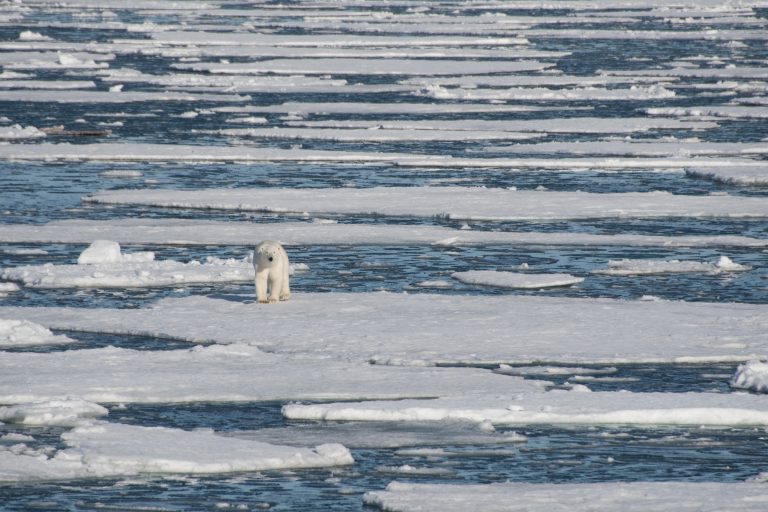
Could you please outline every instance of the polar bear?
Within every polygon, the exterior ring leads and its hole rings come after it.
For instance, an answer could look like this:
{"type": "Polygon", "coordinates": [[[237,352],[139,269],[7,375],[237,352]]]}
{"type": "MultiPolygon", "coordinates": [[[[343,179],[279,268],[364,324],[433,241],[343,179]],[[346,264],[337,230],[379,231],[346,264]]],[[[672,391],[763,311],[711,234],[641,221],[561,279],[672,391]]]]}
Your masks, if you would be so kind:
{"type": "Polygon", "coordinates": [[[290,298],[289,277],[289,261],[287,253],[279,242],[268,240],[260,243],[254,251],[253,264],[255,268],[255,284],[256,298],[259,303],[276,303],[280,300],[286,300],[290,298]]]}

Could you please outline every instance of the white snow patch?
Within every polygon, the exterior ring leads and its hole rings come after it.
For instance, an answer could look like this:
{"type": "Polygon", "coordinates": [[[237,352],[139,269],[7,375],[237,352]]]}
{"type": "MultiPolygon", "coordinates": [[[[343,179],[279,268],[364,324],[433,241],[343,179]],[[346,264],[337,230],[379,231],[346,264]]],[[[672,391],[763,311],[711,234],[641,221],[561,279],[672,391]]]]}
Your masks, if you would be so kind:
{"type": "Polygon", "coordinates": [[[736,263],[726,256],[721,256],[716,262],[704,262],[681,260],[630,259],[610,260],[606,269],[593,270],[593,273],[597,274],[621,276],[626,275],[641,275],[683,273],[698,273],[717,274],[729,272],[740,272],[749,271],[752,267],[736,263]]]}
{"type": "Polygon", "coordinates": [[[96,240],[80,254],[77,261],[78,265],[114,263],[146,262],[150,262],[154,260],[154,252],[142,252],[130,254],[122,254],[120,246],[118,242],[107,240],[96,240]]]}
{"type": "MultiPolygon", "coordinates": [[[[55,335],[48,329],[41,325],[26,320],[14,319],[0,319],[0,347],[10,347],[40,345],[63,344],[75,342],[74,340],[64,335],[55,335]]],[[[6,291],[16,291],[11,288],[6,291]]]]}
{"type": "Polygon", "coordinates": [[[467,284],[488,286],[517,289],[537,289],[570,286],[583,282],[585,278],[573,276],[568,274],[532,274],[485,270],[471,270],[473,271],[457,272],[451,274],[451,277],[467,284]]]}
{"type": "Polygon", "coordinates": [[[768,393],[768,362],[757,360],[751,360],[739,366],[730,381],[731,387],[738,389],[743,389],[761,393],[768,393]]]}
{"type": "Polygon", "coordinates": [[[0,140],[10,140],[33,139],[46,137],[46,133],[32,126],[28,126],[24,127],[18,124],[13,124],[15,125],[4,127],[0,127],[0,140]]]}
{"type": "Polygon", "coordinates": [[[100,418],[107,415],[109,411],[98,404],[75,398],[66,398],[59,400],[27,403],[10,406],[0,406],[0,421],[8,423],[32,426],[74,426],[80,424],[89,419],[100,418]]]}

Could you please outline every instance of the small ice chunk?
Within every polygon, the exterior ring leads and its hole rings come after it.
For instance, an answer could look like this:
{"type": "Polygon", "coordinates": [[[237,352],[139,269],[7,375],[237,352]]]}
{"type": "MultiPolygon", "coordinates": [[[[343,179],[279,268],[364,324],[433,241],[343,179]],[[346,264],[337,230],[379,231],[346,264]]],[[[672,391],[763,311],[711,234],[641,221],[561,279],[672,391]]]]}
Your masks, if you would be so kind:
{"type": "Polygon", "coordinates": [[[0,347],[58,344],[75,342],[74,340],[64,335],[55,335],[48,329],[43,326],[27,320],[9,319],[0,319],[0,347]]]}
{"type": "Polygon", "coordinates": [[[78,258],[78,264],[82,265],[85,264],[116,263],[122,261],[121,247],[118,242],[103,240],[96,240],[86,249],[82,252],[78,258]]]}
{"type": "Polygon", "coordinates": [[[472,270],[474,271],[456,272],[450,276],[466,284],[492,286],[506,288],[533,289],[569,286],[580,283],[585,279],[567,274],[531,274],[495,271],[472,270]]]}
{"type": "Polygon", "coordinates": [[[100,173],[100,176],[108,178],[129,178],[127,179],[139,178],[143,176],[143,174],[141,171],[133,170],[108,170],[100,173]]]}
{"type": "Polygon", "coordinates": [[[751,360],[739,366],[730,381],[730,387],[738,389],[743,389],[761,393],[768,393],[768,361],[751,360]]]}
{"type": "Polygon", "coordinates": [[[95,403],[73,398],[29,403],[4,407],[0,407],[0,420],[7,423],[40,426],[74,426],[80,424],[85,420],[105,417],[108,413],[108,409],[95,403]]]}

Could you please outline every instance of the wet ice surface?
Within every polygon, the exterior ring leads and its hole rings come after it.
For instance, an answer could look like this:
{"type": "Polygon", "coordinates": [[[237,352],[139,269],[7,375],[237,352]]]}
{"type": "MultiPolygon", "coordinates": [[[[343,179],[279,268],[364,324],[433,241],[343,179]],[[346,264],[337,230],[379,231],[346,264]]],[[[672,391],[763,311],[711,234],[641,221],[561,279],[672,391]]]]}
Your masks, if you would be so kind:
{"type": "MultiPolygon", "coordinates": [[[[686,14],[676,23],[659,18],[567,20],[578,11],[508,10],[508,14],[537,17],[541,23],[518,32],[530,40],[524,49],[572,53],[538,57],[566,75],[593,76],[602,69],[615,76],[635,71],[677,78],[659,83],[663,89],[634,91],[635,100],[609,98],[634,82],[603,84],[573,101],[512,100],[509,104],[552,108],[511,113],[495,110],[425,114],[401,112],[310,112],[293,119],[284,112],[246,113],[218,110],[221,106],[279,105],[285,102],[432,103],[442,87],[459,97],[500,92],[482,84],[497,80],[513,88],[518,76],[475,77],[479,89],[456,90],[451,83],[463,78],[339,74],[332,77],[350,82],[343,88],[318,83],[280,93],[190,86],[173,65],[191,66],[177,55],[197,56],[193,48],[164,48],[158,52],[118,51],[108,63],[110,75],[87,69],[59,69],[49,66],[20,71],[36,82],[93,81],[100,95],[121,81],[117,69],[132,68],[143,74],[173,75],[196,100],[67,103],[30,101],[88,95],[84,90],[37,92],[11,86],[6,96],[27,95],[24,101],[0,101],[4,127],[13,124],[93,133],[88,136],[51,132],[42,142],[81,144],[121,142],[260,147],[407,153],[465,158],[569,158],[558,154],[508,153],[502,145],[634,139],[756,144],[768,138],[764,119],[735,116],[730,99],[761,102],[765,95],[765,9],[736,20],[722,12],[708,21],[686,14]],[[701,130],[670,128],[630,134],[554,133],[529,141],[372,141],[340,142],[311,136],[297,140],[224,135],[212,132],[229,128],[288,128],[292,122],[537,120],[570,117],[636,118],[656,108],[685,112],[679,119],[718,123],[701,130]],[[252,94],[252,100],[217,102],[202,94],[252,94]],[[652,38],[621,39],[621,32],[635,29],[660,31],[652,38]],[[230,121],[237,116],[264,116],[258,125],[230,121]],[[568,29],[589,30],[586,37],[564,34],[568,29]],[[701,37],[711,24],[723,32],[701,37]],[[742,37],[739,30],[754,30],[757,35],[742,37]],[[691,113],[712,107],[705,117],[691,113]],[[595,30],[611,30],[599,38],[595,30]]],[[[540,426],[514,429],[528,441],[498,445],[421,442],[422,451],[351,446],[356,463],[348,468],[210,476],[149,477],[0,486],[3,510],[190,509],[361,510],[364,491],[383,489],[392,479],[428,483],[675,481],[739,482],[765,469],[766,434],[763,429],[720,429],[599,427],[565,429],[540,426]]],[[[767,253],[761,248],[712,247],[686,248],[605,246],[563,247],[311,246],[291,247],[291,260],[308,264],[311,271],[296,275],[291,284],[296,292],[395,292],[476,295],[516,294],[768,304],[767,253]],[[613,259],[656,259],[713,262],[723,255],[754,269],[744,273],[611,276],[592,274],[613,259]],[[477,269],[533,273],[567,273],[586,278],[576,286],[546,290],[512,290],[462,284],[451,273],[477,269]]],[[[182,163],[28,162],[0,161],[0,222],[41,224],[60,219],[109,219],[144,217],[271,222],[312,219],[302,216],[84,204],[79,199],[98,190],[147,187],[163,189],[424,186],[476,186],[600,193],[665,191],[690,195],[724,194],[768,198],[766,187],[742,187],[689,176],[681,169],[625,169],[435,168],[366,163],[182,163]]],[[[188,11],[48,10],[43,5],[0,22],[0,42],[18,44],[20,31],[30,29],[63,44],[161,39],[144,23],[188,23],[174,28],[215,31],[261,27],[264,19],[188,11]]],[[[573,371],[514,367],[503,371],[551,381],[557,389],[579,384],[596,391],[733,392],[727,385],[735,364],[700,365],[621,365],[573,371]]],[[[208,428],[234,435],[249,435],[261,429],[323,429],[331,426],[285,422],[278,403],[211,404],[111,405],[108,421],[186,429],[208,428]]],[[[768,230],[766,219],[691,218],[467,223],[473,230],[664,235],[741,235],[764,239],[768,230]]],[[[210,284],[127,290],[50,290],[23,288],[0,297],[0,305],[146,308],[161,298],[196,294],[244,301],[253,292],[250,284],[210,284]]],[[[12,348],[8,350],[47,352],[111,346],[151,351],[187,348],[187,343],[157,338],[57,331],[76,340],[72,345],[12,348]]],[[[0,244],[0,267],[74,263],[85,244],[0,244]]],[[[242,246],[183,246],[127,245],[129,251],[152,250],[161,259],[243,258],[257,241],[244,239],[242,246]]],[[[267,22],[276,37],[320,33],[370,30],[369,24],[277,18],[267,22]]],[[[0,425],[0,445],[11,446],[23,435],[32,447],[59,446],[63,428],[0,425]]],[[[434,218],[386,217],[359,215],[323,215],[340,223],[463,226],[463,222],[434,218]]],[[[360,437],[428,436],[430,426],[351,424],[360,437]]],[[[246,61],[253,47],[203,47],[202,59],[227,68],[246,61]]],[[[157,93],[170,89],[158,83],[124,79],[124,92],[157,93]]],[[[451,38],[424,21],[416,24],[418,36],[451,38]]],[[[459,5],[467,23],[480,20],[480,10],[459,5]]],[[[492,43],[479,48],[458,45],[445,51],[494,51],[492,43]]],[[[384,7],[370,5],[346,12],[385,11],[384,7]]],[[[393,5],[392,10],[406,18],[419,14],[393,5]]],[[[559,75],[534,72],[544,85],[559,75]]],[[[547,88],[574,90],[579,80],[547,88]]],[[[434,6],[442,14],[453,16],[452,6],[434,6]]],[[[6,46],[0,55],[25,50],[6,46]]],[[[393,23],[384,30],[403,30],[393,23]]]]}

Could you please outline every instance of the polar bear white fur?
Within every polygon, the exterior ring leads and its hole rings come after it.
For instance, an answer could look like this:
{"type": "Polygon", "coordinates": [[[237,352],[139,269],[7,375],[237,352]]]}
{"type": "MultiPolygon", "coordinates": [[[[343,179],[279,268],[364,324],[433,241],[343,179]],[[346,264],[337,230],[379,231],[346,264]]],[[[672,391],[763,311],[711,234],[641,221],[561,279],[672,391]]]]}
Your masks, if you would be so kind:
{"type": "Polygon", "coordinates": [[[289,277],[289,261],[287,253],[281,244],[275,241],[269,240],[260,243],[254,251],[253,264],[255,268],[255,286],[256,298],[259,303],[276,303],[280,300],[286,300],[290,298],[289,277]]]}

